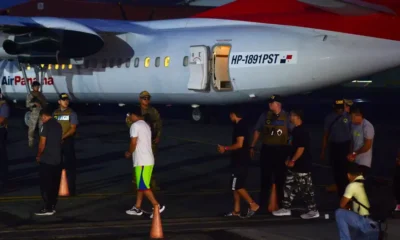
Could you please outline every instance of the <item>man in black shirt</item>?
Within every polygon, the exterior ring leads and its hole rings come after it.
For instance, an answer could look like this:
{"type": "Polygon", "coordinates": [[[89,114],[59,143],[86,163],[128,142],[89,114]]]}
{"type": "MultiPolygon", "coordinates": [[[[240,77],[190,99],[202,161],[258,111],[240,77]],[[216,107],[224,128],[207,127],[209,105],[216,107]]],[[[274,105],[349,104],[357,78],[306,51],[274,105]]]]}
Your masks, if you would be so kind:
{"type": "Polygon", "coordinates": [[[290,120],[295,126],[292,132],[293,139],[292,146],[292,153],[290,158],[286,161],[286,165],[288,168],[284,190],[284,198],[282,202],[283,208],[273,212],[274,216],[291,216],[291,204],[297,192],[300,193],[304,196],[304,200],[308,206],[308,212],[301,215],[301,218],[306,219],[319,218],[319,213],[316,207],[314,196],[314,192],[311,175],[311,167],[312,162],[310,150],[310,137],[308,132],[303,125],[303,112],[300,110],[292,110],[290,116],[290,120]]]}
{"type": "Polygon", "coordinates": [[[223,154],[227,151],[232,151],[231,160],[232,177],[231,180],[231,189],[233,190],[234,200],[234,210],[224,216],[240,216],[240,198],[242,198],[249,203],[249,208],[246,217],[250,217],[254,215],[257,210],[259,209],[259,205],[253,201],[245,188],[245,184],[248,172],[248,167],[250,159],[249,136],[249,129],[247,124],[243,118],[242,112],[239,108],[235,108],[230,111],[230,119],[234,124],[234,128],[232,138],[232,146],[224,146],[218,145],[218,151],[223,154]]]}
{"type": "Polygon", "coordinates": [[[45,204],[43,208],[35,214],[38,215],[53,215],[55,212],[55,206],[57,202],[59,188],[61,175],[61,150],[62,132],[62,128],[56,119],[52,117],[52,112],[47,109],[41,109],[40,115],[43,125],[40,130],[40,135],[39,148],[36,160],[40,165],[39,168],[39,173],[41,194],[45,204]]]}

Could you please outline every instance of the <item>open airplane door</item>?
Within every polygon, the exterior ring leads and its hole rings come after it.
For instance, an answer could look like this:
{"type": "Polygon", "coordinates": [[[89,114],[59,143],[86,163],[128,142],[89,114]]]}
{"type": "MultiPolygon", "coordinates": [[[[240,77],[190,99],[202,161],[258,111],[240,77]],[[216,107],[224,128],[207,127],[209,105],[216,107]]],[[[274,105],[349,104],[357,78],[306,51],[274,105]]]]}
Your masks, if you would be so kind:
{"type": "Polygon", "coordinates": [[[209,50],[207,46],[191,46],[190,51],[189,66],[190,76],[188,84],[188,89],[193,90],[206,90],[208,86],[209,78],[209,63],[208,65],[209,57],[209,50]]]}

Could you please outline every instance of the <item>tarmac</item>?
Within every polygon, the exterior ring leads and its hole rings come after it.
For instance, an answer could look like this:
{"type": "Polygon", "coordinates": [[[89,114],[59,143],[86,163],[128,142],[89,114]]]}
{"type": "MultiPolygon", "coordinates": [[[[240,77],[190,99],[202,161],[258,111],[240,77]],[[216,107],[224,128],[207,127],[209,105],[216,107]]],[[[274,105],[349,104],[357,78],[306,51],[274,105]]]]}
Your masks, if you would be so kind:
{"type": "MultiPolygon", "coordinates": [[[[226,122],[207,124],[194,124],[187,120],[166,117],[154,173],[162,189],[156,192],[157,199],[167,207],[161,215],[165,239],[177,240],[248,239],[260,240],[265,239],[288,240],[297,239],[339,239],[333,212],[338,206],[338,198],[336,193],[326,193],[325,186],[334,182],[328,162],[319,160],[320,142],[322,135],[322,123],[306,124],[311,133],[314,162],[313,167],[313,179],[316,189],[316,198],[321,218],[305,221],[298,216],[305,210],[301,201],[295,201],[294,208],[294,216],[278,218],[261,212],[249,219],[233,218],[223,218],[222,214],[231,211],[233,206],[230,188],[229,154],[220,155],[217,151],[217,144],[230,144],[232,126],[226,122]]],[[[151,226],[151,220],[148,215],[138,217],[128,215],[124,212],[135,204],[135,196],[132,189],[132,161],[124,158],[124,153],[128,147],[129,139],[128,129],[124,122],[125,114],[115,113],[113,117],[109,115],[95,116],[91,114],[78,112],[80,123],[76,140],[76,150],[78,161],[77,196],[60,198],[54,216],[38,217],[33,214],[42,207],[38,179],[38,167],[35,161],[36,149],[28,149],[27,130],[19,113],[10,118],[9,141],[10,186],[0,196],[0,239],[110,239],[148,239],[151,226]]],[[[395,141],[390,141],[400,132],[400,126],[376,122],[375,126],[376,136],[374,144],[373,174],[390,180],[397,147],[395,141]]],[[[259,167],[258,156],[251,163],[249,178],[247,184],[251,194],[257,202],[259,189],[259,167]]],[[[400,239],[399,219],[395,218],[389,220],[388,239],[400,239]]],[[[150,204],[145,199],[143,207],[147,210],[151,210],[150,204]]],[[[242,212],[246,213],[247,207],[243,203],[242,212]]]]}

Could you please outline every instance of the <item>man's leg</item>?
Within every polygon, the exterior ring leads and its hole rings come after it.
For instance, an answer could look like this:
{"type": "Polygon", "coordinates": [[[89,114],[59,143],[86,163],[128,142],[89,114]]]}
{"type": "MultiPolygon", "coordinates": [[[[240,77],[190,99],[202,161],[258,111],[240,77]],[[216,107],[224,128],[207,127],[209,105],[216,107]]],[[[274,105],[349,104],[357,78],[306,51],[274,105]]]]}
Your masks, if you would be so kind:
{"type": "Polygon", "coordinates": [[[7,143],[7,129],[3,127],[4,128],[0,128],[0,192],[2,187],[2,186],[6,184],[8,177],[8,162],[7,143]]]}
{"type": "Polygon", "coordinates": [[[303,192],[303,197],[306,204],[307,204],[308,212],[304,214],[301,215],[301,218],[306,219],[318,218],[320,216],[316,206],[315,199],[314,186],[313,188],[311,173],[298,173],[297,176],[298,180],[297,181],[299,184],[299,189],[302,194],[303,192]]]}
{"type": "Polygon", "coordinates": [[[66,170],[68,184],[70,195],[74,196],[75,194],[76,196],[76,160],[74,144],[74,139],[71,137],[65,139],[62,145],[62,147],[64,158],[64,167],[66,170]]]}
{"type": "Polygon", "coordinates": [[[28,124],[28,141],[29,147],[33,147],[34,140],[34,136],[35,130],[39,116],[39,111],[35,109],[37,109],[38,108],[34,108],[31,112],[28,124]]]}
{"type": "Polygon", "coordinates": [[[236,173],[231,177],[233,177],[232,182],[232,190],[234,190],[235,198],[235,212],[240,212],[240,197],[244,199],[249,205],[249,206],[246,217],[250,217],[254,215],[256,211],[258,211],[260,207],[250,196],[245,188],[247,176],[247,170],[249,169],[245,168],[247,169],[238,169],[236,173]]]}
{"type": "Polygon", "coordinates": [[[59,189],[61,177],[61,166],[59,165],[54,165],[56,166],[52,166],[52,176],[51,189],[50,198],[51,196],[50,202],[53,210],[55,210],[55,208],[56,204],[57,206],[59,189]]]}
{"type": "Polygon", "coordinates": [[[336,170],[338,175],[338,183],[337,181],[338,187],[338,194],[340,198],[342,197],[347,186],[349,182],[348,181],[347,173],[348,167],[348,163],[347,156],[349,152],[350,146],[350,141],[346,141],[348,142],[340,143],[335,151],[337,152],[338,169],[336,170]]]}
{"type": "MultiPolygon", "coordinates": [[[[154,170],[156,169],[153,169],[153,172],[150,184],[151,189],[154,191],[159,191],[161,186],[157,185],[155,176],[154,175],[154,170]]],[[[158,154],[157,155],[158,151],[158,145],[154,143],[152,145],[152,149],[154,157],[155,158],[156,158],[158,154]]]]}
{"type": "Polygon", "coordinates": [[[286,177],[287,168],[285,164],[286,159],[287,160],[289,153],[289,148],[288,148],[284,146],[277,148],[274,156],[275,158],[274,159],[276,166],[274,174],[275,178],[276,187],[276,191],[278,203],[279,206],[282,207],[282,203],[284,198],[284,189],[286,177]]]}
{"type": "Polygon", "coordinates": [[[135,206],[125,212],[129,215],[131,215],[139,216],[143,215],[143,210],[142,212],[141,208],[143,197],[143,191],[139,189],[139,184],[141,181],[143,166],[137,166],[133,168],[133,175],[134,181],[131,182],[133,182],[137,185],[135,187],[136,197],[136,201],[135,206]]]}
{"type": "Polygon", "coordinates": [[[369,239],[365,237],[372,236],[376,236],[377,232],[377,228],[374,229],[371,225],[371,221],[369,219],[365,218],[354,212],[348,210],[342,209],[338,209],[335,213],[335,217],[339,232],[340,238],[340,240],[350,240],[352,239],[350,233],[349,227],[351,227],[360,231],[364,233],[362,239],[369,239]]]}
{"type": "Polygon", "coordinates": [[[40,163],[39,170],[39,180],[41,193],[44,203],[44,208],[34,214],[39,215],[52,215],[52,208],[50,200],[51,198],[50,194],[52,181],[51,168],[48,164],[40,163]]]}
{"type": "Polygon", "coordinates": [[[270,148],[268,146],[264,145],[263,145],[261,149],[260,158],[260,193],[259,202],[262,208],[262,209],[266,210],[268,206],[271,187],[272,182],[271,179],[272,171],[271,164],[271,160],[268,156],[270,148]]]}
{"type": "Polygon", "coordinates": [[[294,173],[292,171],[288,170],[286,175],[286,179],[284,188],[283,190],[284,194],[282,204],[282,208],[278,210],[273,212],[274,217],[275,216],[290,216],[291,214],[291,210],[290,210],[292,202],[295,196],[295,192],[298,187],[294,173]]]}
{"type": "Polygon", "coordinates": [[[394,183],[393,185],[394,195],[396,199],[397,205],[395,211],[400,211],[400,166],[396,166],[395,170],[394,183]]]}

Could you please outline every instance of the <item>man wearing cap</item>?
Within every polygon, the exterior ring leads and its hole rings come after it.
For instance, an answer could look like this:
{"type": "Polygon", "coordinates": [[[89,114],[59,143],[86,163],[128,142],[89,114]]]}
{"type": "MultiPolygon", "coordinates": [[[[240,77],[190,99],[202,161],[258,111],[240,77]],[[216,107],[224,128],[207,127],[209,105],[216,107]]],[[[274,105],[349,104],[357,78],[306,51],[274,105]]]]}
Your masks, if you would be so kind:
{"type": "Polygon", "coordinates": [[[70,195],[74,196],[76,193],[76,160],[74,144],[74,138],[76,130],[78,123],[78,119],[77,115],[69,106],[69,96],[65,93],[61,93],[59,96],[59,108],[54,111],[53,115],[56,120],[61,124],[62,130],[62,150],[63,160],[62,165],[64,169],[66,169],[68,183],[70,195]]]}
{"type": "MultiPolygon", "coordinates": [[[[139,101],[141,110],[145,120],[150,124],[150,126],[152,133],[152,148],[154,156],[156,157],[157,151],[157,147],[160,140],[162,127],[162,121],[159,113],[154,107],[150,105],[151,96],[149,92],[147,91],[142,91],[139,95],[139,101]]],[[[151,182],[151,186],[153,190],[159,190],[159,188],[156,184],[156,181],[153,175],[151,182]]],[[[126,119],[127,126],[131,128],[132,122],[128,115],[126,119]]]]}
{"type": "Polygon", "coordinates": [[[7,126],[9,115],[9,107],[2,94],[0,88],[0,192],[6,183],[8,172],[8,163],[7,144],[7,126]]]}
{"type": "Polygon", "coordinates": [[[271,212],[279,208],[278,204],[281,204],[283,199],[283,189],[285,178],[286,167],[285,162],[289,155],[289,146],[290,138],[289,133],[293,127],[290,121],[289,115],[286,111],[282,110],[282,97],[278,95],[272,95],[268,101],[270,110],[261,114],[256,124],[250,152],[253,157],[254,155],[254,148],[260,136],[262,137],[262,144],[260,160],[261,170],[261,180],[260,203],[265,206],[268,205],[268,201],[270,194],[271,186],[273,190],[276,185],[277,204],[270,203],[267,211],[271,212]]]}
{"type": "MultiPolygon", "coordinates": [[[[348,183],[347,174],[347,154],[349,153],[351,140],[351,119],[349,113],[349,104],[353,104],[348,100],[339,99],[334,101],[333,110],[325,119],[324,124],[324,134],[322,143],[321,156],[322,161],[325,157],[326,149],[329,148],[329,159],[332,165],[333,174],[339,197],[343,195],[345,189],[348,183]]],[[[329,191],[335,191],[335,186],[328,188],[329,191]]]]}
{"type": "Polygon", "coordinates": [[[33,147],[34,138],[34,134],[37,123],[39,122],[39,128],[40,128],[42,124],[41,119],[39,119],[39,114],[41,110],[42,109],[47,106],[47,101],[45,97],[42,92],[39,91],[40,85],[40,83],[36,81],[33,81],[32,85],[32,91],[27,95],[26,102],[26,107],[30,109],[31,112],[28,123],[29,128],[28,131],[28,143],[29,147],[33,147]]]}

